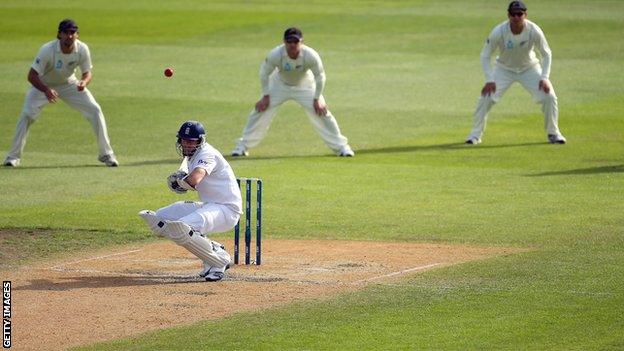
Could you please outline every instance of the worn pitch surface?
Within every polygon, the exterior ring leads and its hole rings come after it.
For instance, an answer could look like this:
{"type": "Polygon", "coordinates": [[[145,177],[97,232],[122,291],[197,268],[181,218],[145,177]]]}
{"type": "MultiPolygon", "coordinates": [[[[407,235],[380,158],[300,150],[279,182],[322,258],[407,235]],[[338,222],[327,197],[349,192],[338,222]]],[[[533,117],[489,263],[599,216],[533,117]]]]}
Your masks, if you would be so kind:
{"type": "MultiPolygon", "coordinates": [[[[371,284],[397,283],[409,275],[431,269],[518,252],[514,249],[434,244],[385,242],[290,240],[269,240],[263,243],[263,262],[261,266],[235,266],[229,270],[225,279],[219,282],[207,283],[197,275],[201,267],[200,261],[182,248],[168,241],[162,240],[146,245],[133,245],[89,253],[50,262],[44,262],[1,273],[13,282],[13,345],[20,349],[42,350],[61,349],[129,336],[152,330],[228,316],[237,312],[264,309],[303,299],[322,298],[371,284]]],[[[227,248],[232,248],[232,242],[225,242],[227,248]]]]}

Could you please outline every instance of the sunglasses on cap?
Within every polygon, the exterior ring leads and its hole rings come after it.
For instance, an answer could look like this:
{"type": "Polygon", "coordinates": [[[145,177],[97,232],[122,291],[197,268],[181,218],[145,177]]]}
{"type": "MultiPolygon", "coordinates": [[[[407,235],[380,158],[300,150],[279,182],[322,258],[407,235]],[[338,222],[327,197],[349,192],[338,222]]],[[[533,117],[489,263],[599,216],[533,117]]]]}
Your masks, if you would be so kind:
{"type": "Polygon", "coordinates": [[[522,17],[524,14],[524,12],[509,12],[509,16],[514,17],[522,17]]]}

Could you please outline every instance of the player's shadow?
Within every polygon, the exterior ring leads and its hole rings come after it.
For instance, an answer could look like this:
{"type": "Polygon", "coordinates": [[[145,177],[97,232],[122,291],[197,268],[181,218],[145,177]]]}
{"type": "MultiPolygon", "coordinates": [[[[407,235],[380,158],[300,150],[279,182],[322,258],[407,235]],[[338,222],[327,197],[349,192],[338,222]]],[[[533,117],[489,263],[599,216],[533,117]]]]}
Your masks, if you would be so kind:
{"type": "Polygon", "coordinates": [[[143,276],[139,277],[117,276],[76,276],[72,277],[65,277],[56,279],[53,281],[49,279],[30,279],[27,285],[12,288],[15,290],[52,291],[65,291],[84,288],[100,288],[119,287],[138,286],[161,285],[168,285],[183,284],[205,282],[204,279],[198,276],[143,276]]]}
{"type": "MultiPolygon", "coordinates": [[[[456,150],[479,149],[499,148],[520,147],[543,145],[548,144],[547,142],[534,142],[530,143],[479,145],[475,146],[465,144],[462,142],[460,143],[452,143],[428,145],[396,146],[377,148],[359,149],[355,149],[356,158],[359,155],[373,154],[394,153],[406,153],[433,150],[456,150]]],[[[264,156],[236,157],[228,156],[225,157],[229,160],[246,160],[253,161],[257,160],[274,159],[307,158],[332,157],[337,157],[332,154],[318,155],[286,155],[264,156]]]]}
{"type": "MultiPolygon", "coordinates": [[[[13,171],[24,170],[49,169],[69,169],[92,168],[110,168],[112,167],[107,167],[103,164],[81,164],[53,165],[31,166],[7,167],[4,166],[0,168],[1,169],[13,171]]],[[[182,159],[173,159],[168,159],[150,160],[131,162],[124,162],[122,161],[120,167],[133,167],[149,165],[162,165],[164,164],[179,165],[182,159]]]]}
{"type": "Polygon", "coordinates": [[[532,177],[555,176],[568,175],[588,175],[606,173],[624,173],[624,163],[623,165],[605,166],[586,168],[568,170],[560,171],[544,172],[535,174],[529,174],[525,176],[532,177]]]}
{"type": "Polygon", "coordinates": [[[511,144],[501,144],[479,145],[474,146],[472,145],[468,145],[462,142],[463,143],[452,143],[428,145],[401,146],[365,149],[356,150],[356,154],[365,154],[388,153],[416,152],[430,150],[455,150],[478,149],[500,148],[519,147],[543,145],[548,143],[542,142],[523,143],[511,144]]]}

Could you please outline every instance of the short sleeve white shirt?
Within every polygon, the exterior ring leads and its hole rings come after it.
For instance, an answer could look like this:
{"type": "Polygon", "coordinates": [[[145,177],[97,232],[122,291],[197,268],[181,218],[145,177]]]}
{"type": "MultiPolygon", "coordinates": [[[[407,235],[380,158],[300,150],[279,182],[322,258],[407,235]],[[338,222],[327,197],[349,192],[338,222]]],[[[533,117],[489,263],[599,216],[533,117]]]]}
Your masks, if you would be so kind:
{"type": "Polygon", "coordinates": [[[74,50],[68,54],[62,53],[59,40],[54,40],[43,45],[39,51],[31,66],[38,74],[43,83],[49,86],[57,86],[69,83],[74,83],[77,79],[74,73],[78,67],[82,73],[91,71],[92,66],[89,48],[86,44],[76,39],[74,50]]]}
{"type": "Polygon", "coordinates": [[[209,144],[204,143],[194,154],[188,161],[189,173],[196,168],[201,168],[206,170],[207,174],[195,187],[202,202],[215,203],[226,205],[238,213],[242,213],[242,200],[240,190],[236,181],[236,178],[231,167],[219,151],[209,144]]]}

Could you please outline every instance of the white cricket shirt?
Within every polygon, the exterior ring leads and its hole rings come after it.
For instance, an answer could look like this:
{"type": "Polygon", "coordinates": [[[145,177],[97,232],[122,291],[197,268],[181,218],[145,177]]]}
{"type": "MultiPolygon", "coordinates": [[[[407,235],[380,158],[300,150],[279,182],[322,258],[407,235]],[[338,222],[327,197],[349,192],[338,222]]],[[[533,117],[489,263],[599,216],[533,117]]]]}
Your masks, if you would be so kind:
{"type": "Polygon", "coordinates": [[[238,213],[242,213],[242,200],[240,191],[235,176],[231,167],[219,151],[209,144],[205,143],[197,149],[193,155],[188,161],[188,165],[189,173],[196,168],[202,168],[206,170],[207,174],[195,187],[202,202],[216,203],[226,205],[238,213]]]}
{"type": "Polygon", "coordinates": [[[86,44],[78,40],[75,41],[75,46],[74,51],[68,54],[64,54],[61,49],[59,40],[54,40],[43,45],[40,49],[31,67],[38,73],[43,83],[49,86],[57,86],[77,81],[75,74],[76,68],[80,68],[82,73],[90,71],[92,67],[90,52],[86,44]]]}
{"type": "Polygon", "coordinates": [[[496,64],[500,67],[518,73],[520,73],[533,66],[539,63],[542,69],[542,79],[549,79],[551,63],[551,51],[541,28],[529,20],[525,20],[525,27],[521,33],[516,35],[511,32],[509,21],[507,20],[494,28],[487,39],[480,56],[483,69],[487,82],[494,82],[493,71],[490,64],[492,54],[498,49],[499,55],[496,59],[496,64]],[[536,50],[541,54],[541,61],[536,56],[536,50]]]}
{"type": "Polygon", "coordinates": [[[269,95],[269,76],[277,69],[278,78],[285,84],[289,86],[298,86],[313,79],[316,83],[315,96],[317,99],[321,96],[325,83],[325,74],[321,59],[318,53],[313,49],[302,44],[300,53],[296,59],[291,59],[286,52],[285,45],[281,44],[270,51],[267,57],[261,66],[260,71],[260,78],[262,87],[263,95],[269,95]]]}

